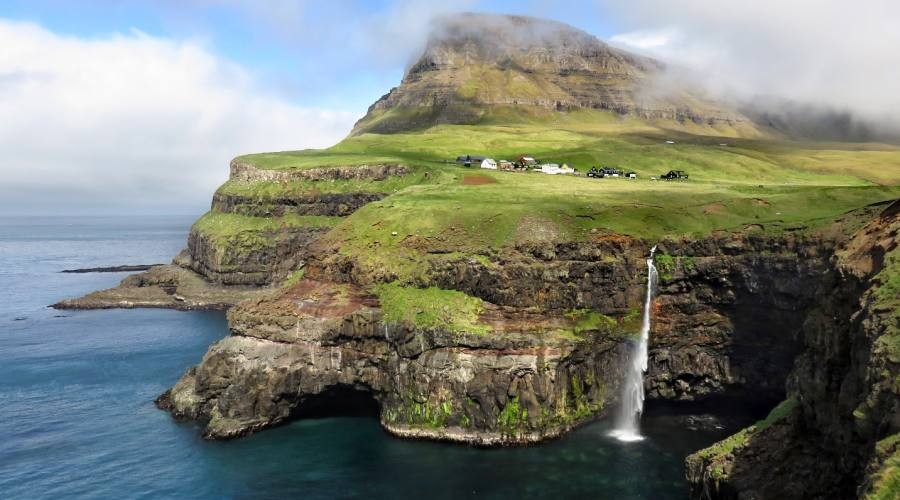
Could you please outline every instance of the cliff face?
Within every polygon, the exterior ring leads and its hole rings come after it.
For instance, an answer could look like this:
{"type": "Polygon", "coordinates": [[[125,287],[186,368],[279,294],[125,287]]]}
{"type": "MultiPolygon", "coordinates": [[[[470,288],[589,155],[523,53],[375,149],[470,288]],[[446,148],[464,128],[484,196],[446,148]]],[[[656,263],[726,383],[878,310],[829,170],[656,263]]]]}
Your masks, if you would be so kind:
{"type": "Polygon", "coordinates": [[[900,327],[897,280],[900,261],[897,257],[900,226],[900,205],[897,201],[845,243],[833,256],[816,289],[813,308],[806,317],[799,336],[803,351],[794,364],[788,385],[790,400],[779,414],[689,458],[687,464],[695,498],[849,498],[868,495],[878,498],[893,498],[897,492],[896,475],[898,433],[900,426],[900,386],[896,381],[900,360],[897,349],[900,327]]]}
{"type": "Polygon", "coordinates": [[[751,235],[740,241],[693,241],[680,246],[667,243],[659,248],[663,253],[657,260],[660,277],[660,289],[655,304],[655,322],[651,338],[650,369],[645,381],[649,397],[687,401],[730,392],[745,397],[776,401],[784,396],[784,382],[801,345],[797,338],[806,314],[815,304],[815,290],[833,249],[833,242],[819,238],[769,238],[751,235]]]}
{"type": "MultiPolygon", "coordinates": [[[[485,301],[478,320],[486,329],[423,328],[387,319],[379,301],[363,291],[373,278],[345,256],[312,253],[305,279],[275,297],[242,303],[228,312],[232,335],[211,348],[203,360],[157,401],[176,416],[206,421],[204,436],[228,439],[284,422],[316,406],[354,394],[376,404],[383,427],[401,436],[451,440],[486,445],[532,442],[555,436],[584,421],[602,415],[618,398],[622,369],[630,352],[630,339],[639,329],[637,314],[644,288],[646,242],[619,238],[601,239],[592,242],[527,245],[505,255],[502,264],[462,258],[433,267],[421,285],[461,291],[485,301]],[[606,319],[585,324],[570,311],[593,310],[606,319]]],[[[660,261],[662,279],[654,309],[650,370],[646,381],[649,397],[684,400],[747,395],[775,400],[784,397],[783,384],[797,347],[792,338],[813,295],[808,292],[825,262],[829,247],[822,241],[747,235],[696,242],[670,241],[660,247],[680,255],[660,261]],[[757,354],[762,345],[773,355],[761,363],[757,354]],[[807,258],[796,255],[803,248],[807,258]]]]}
{"type": "Polygon", "coordinates": [[[491,334],[456,332],[439,329],[420,330],[385,322],[374,298],[354,286],[304,280],[273,300],[242,303],[228,312],[232,335],[213,346],[198,366],[193,368],[170,390],[158,399],[157,404],[178,416],[207,421],[203,435],[212,438],[231,438],[281,423],[330,398],[348,398],[353,391],[377,403],[382,424],[389,432],[402,436],[459,441],[483,445],[533,442],[552,437],[603,411],[616,391],[627,349],[612,330],[595,330],[575,338],[548,332],[547,322],[494,308],[486,312],[499,325],[491,334]]]}
{"type": "Polygon", "coordinates": [[[665,68],[661,63],[611,47],[585,32],[558,22],[527,17],[478,14],[460,14],[439,19],[423,53],[408,70],[401,84],[372,105],[367,115],[357,123],[353,133],[371,132],[386,133],[419,128],[442,123],[458,124],[475,123],[492,108],[500,106],[517,106],[522,113],[526,109],[557,111],[582,108],[606,110],[641,118],[714,124],[718,122],[736,123],[748,121],[741,114],[704,98],[696,89],[674,88],[670,81],[664,89],[659,80],[665,68]]]}
{"type": "Polygon", "coordinates": [[[309,245],[328,230],[338,220],[351,214],[365,204],[384,198],[388,194],[376,192],[345,192],[331,193],[305,189],[294,192],[281,190],[276,196],[268,196],[261,187],[268,184],[283,185],[299,182],[326,183],[330,181],[365,180],[376,184],[391,177],[407,175],[412,169],[401,165],[369,165],[350,167],[315,168],[291,171],[264,170],[236,160],[231,163],[230,183],[251,188],[243,191],[219,191],[214,195],[210,213],[206,215],[214,220],[211,224],[203,224],[203,219],[192,227],[188,239],[188,247],[176,260],[176,264],[194,271],[210,282],[226,285],[245,285],[260,286],[284,279],[294,270],[304,267],[309,245]],[[234,232],[219,231],[222,226],[227,226],[229,215],[239,219],[240,229],[234,232]],[[271,220],[280,221],[275,223],[258,223],[271,220]],[[336,221],[326,224],[320,224],[324,220],[336,221]]]}
{"type": "Polygon", "coordinates": [[[261,169],[237,159],[231,163],[229,181],[214,194],[210,211],[190,228],[186,249],[174,258],[172,265],[158,266],[147,271],[127,277],[115,288],[95,292],[80,298],[61,301],[53,307],[80,309],[151,307],[183,309],[226,309],[243,300],[272,293],[267,286],[283,281],[306,265],[311,244],[346,217],[366,204],[383,199],[388,193],[381,187],[389,181],[411,176],[414,168],[396,164],[377,164],[348,167],[334,166],[285,171],[261,169]],[[361,190],[326,191],[330,182],[359,182],[361,190]]]}

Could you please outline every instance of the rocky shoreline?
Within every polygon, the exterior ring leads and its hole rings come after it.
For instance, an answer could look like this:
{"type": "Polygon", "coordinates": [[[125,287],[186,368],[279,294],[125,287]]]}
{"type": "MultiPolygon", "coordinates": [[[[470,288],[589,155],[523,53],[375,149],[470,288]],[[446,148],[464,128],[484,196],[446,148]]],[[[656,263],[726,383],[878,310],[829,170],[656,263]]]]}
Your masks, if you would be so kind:
{"type": "Polygon", "coordinates": [[[138,265],[123,265],[102,267],[71,269],[62,270],[60,273],[72,273],[76,274],[89,273],[103,273],[126,272],[146,271],[154,267],[160,266],[164,264],[140,264],[138,265]]]}
{"type": "Polygon", "coordinates": [[[542,332],[539,324],[528,331],[498,331],[491,335],[431,330],[424,331],[385,323],[373,299],[354,286],[303,280],[277,298],[242,303],[228,312],[232,335],[213,346],[200,364],[190,370],[173,388],[158,399],[156,404],[179,417],[205,421],[204,438],[233,438],[285,422],[308,401],[345,389],[364,394],[378,402],[382,424],[388,431],[401,436],[462,442],[484,446],[532,443],[558,436],[581,421],[599,415],[616,393],[619,367],[628,353],[613,332],[600,332],[580,340],[542,332]]]}
{"type": "Polygon", "coordinates": [[[226,286],[209,282],[192,271],[177,265],[161,265],[152,267],[144,272],[128,276],[117,286],[113,288],[94,292],[79,298],[67,299],[51,305],[55,309],[89,310],[94,309],[133,308],[164,308],[180,310],[226,310],[241,301],[271,293],[267,288],[247,286],[242,287],[226,286]]]}

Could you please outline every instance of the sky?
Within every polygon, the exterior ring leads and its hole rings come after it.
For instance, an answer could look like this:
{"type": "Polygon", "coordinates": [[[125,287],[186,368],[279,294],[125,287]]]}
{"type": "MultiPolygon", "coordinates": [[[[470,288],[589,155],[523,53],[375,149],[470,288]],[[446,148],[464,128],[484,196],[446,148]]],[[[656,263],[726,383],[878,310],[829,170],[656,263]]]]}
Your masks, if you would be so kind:
{"type": "Polygon", "coordinates": [[[0,199],[0,215],[35,214],[198,214],[207,209],[214,189],[227,179],[228,161],[241,153],[326,147],[340,141],[372,102],[395,86],[424,45],[432,17],[464,10],[523,14],[563,21],[619,46],[658,57],[699,74],[714,92],[742,99],[769,97],[799,100],[852,111],[873,120],[891,123],[900,115],[900,29],[900,2],[881,0],[811,0],[736,2],[721,0],[572,0],[568,1],[454,0],[328,0],[190,0],[124,1],[5,0],[0,3],[0,199]]]}

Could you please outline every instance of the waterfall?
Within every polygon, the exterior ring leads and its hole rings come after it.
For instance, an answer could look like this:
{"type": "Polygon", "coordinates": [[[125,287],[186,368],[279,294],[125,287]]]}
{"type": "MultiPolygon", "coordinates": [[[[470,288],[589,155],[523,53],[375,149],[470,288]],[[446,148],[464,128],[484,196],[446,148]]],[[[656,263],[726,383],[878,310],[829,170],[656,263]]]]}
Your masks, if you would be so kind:
{"type": "Polygon", "coordinates": [[[644,402],[644,395],[643,376],[648,366],[648,345],[651,322],[651,308],[653,285],[658,273],[652,260],[657,246],[653,246],[647,261],[647,284],[643,310],[642,323],[638,342],[635,346],[630,365],[623,385],[619,413],[614,430],[609,434],[621,441],[629,442],[642,440],[639,429],[639,424],[644,402]]]}

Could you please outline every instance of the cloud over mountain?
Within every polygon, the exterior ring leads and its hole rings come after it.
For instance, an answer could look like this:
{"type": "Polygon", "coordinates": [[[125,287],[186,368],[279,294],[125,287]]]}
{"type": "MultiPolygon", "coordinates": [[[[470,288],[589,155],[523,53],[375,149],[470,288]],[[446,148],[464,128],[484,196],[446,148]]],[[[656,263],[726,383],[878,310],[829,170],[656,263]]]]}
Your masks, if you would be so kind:
{"type": "Polygon", "coordinates": [[[763,106],[773,103],[780,107],[786,101],[801,103],[792,107],[814,106],[847,113],[872,123],[900,131],[900,94],[896,91],[900,76],[900,29],[900,3],[889,0],[868,0],[856,3],[830,0],[730,2],[726,4],[712,0],[690,0],[675,2],[656,0],[636,0],[626,3],[602,0],[603,6],[625,18],[633,29],[612,37],[611,41],[627,48],[637,49],[691,69],[702,77],[704,82],[718,92],[763,106]]]}

